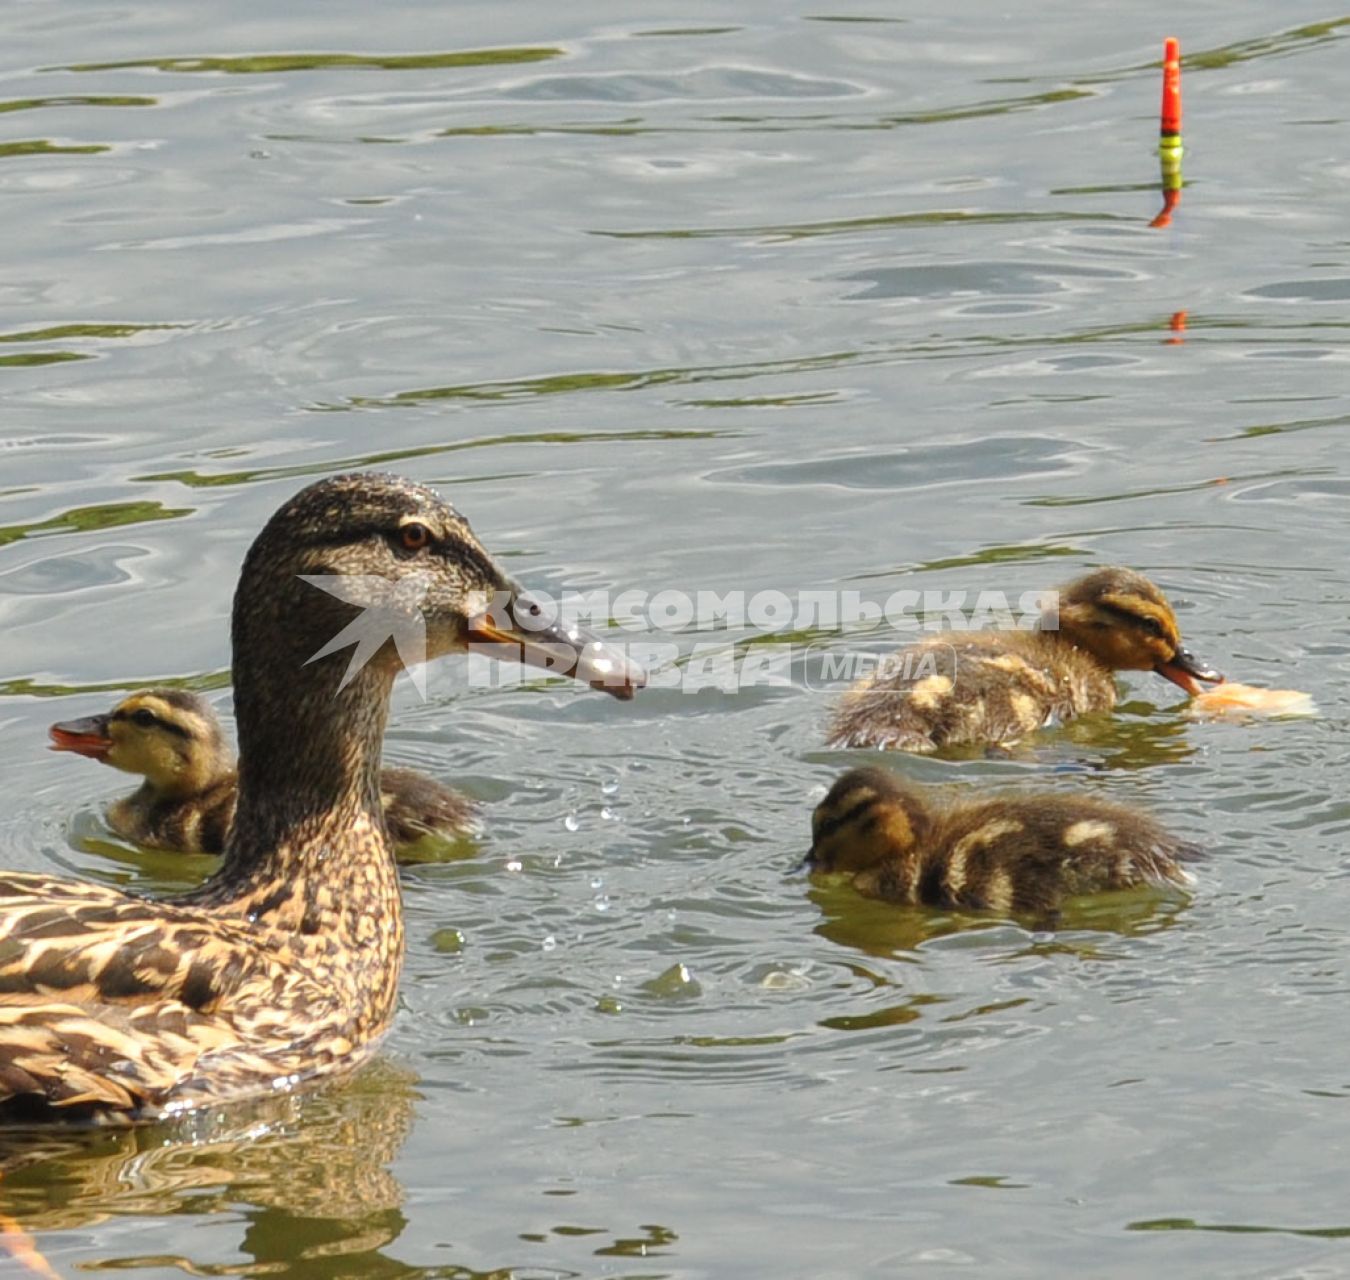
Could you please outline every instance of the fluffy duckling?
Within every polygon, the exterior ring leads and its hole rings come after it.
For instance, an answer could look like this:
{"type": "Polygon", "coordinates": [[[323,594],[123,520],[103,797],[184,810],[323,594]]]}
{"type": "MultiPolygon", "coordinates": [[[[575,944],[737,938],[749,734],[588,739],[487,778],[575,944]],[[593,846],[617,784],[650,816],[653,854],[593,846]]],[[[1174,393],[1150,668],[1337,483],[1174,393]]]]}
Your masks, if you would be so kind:
{"type": "MultiPolygon", "coordinates": [[[[145,778],[136,792],[114,802],[107,811],[108,824],[118,835],[145,847],[188,853],[220,853],[223,849],[237,799],[237,778],[233,756],[211,704],[197,694],[167,687],[131,693],[109,713],[51,725],[52,750],[73,752],[145,778]]],[[[381,801],[392,841],[399,846],[410,845],[433,833],[454,837],[475,829],[475,807],[467,798],[418,772],[407,769],[384,768],[380,774],[381,801]]]]}
{"type": "Polygon", "coordinates": [[[812,871],[848,874],[863,895],[902,904],[1041,916],[1053,915],[1065,897],[1140,886],[1189,886],[1194,880],[1179,862],[1197,857],[1196,849],[1174,838],[1152,818],[1129,808],[1088,796],[1053,793],[998,795],[985,800],[945,805],[886,770],[874,767],[851,770],[838,779],[813,814],[813,842],[806,861],[812,871]]]}
{"type": "Polygon", "coordinates": [[[968,743],[1006,744],[1044,727],[1092,711],[1110,710],[1116,703],[1115,672],[1151,669],[1193,695],[1201,691],[1197,681],[1220,682],[1224,678],[1183,648],[1176,619],[1164,593],[1140,573],[1124,568],[1107,566],[1076,580],[1060,590],[1057,611],[1047,609],[1036,630],[945,632],[931,636],[892,655],[889,670],[859,682],[842,697],[834,713],[828,740],[831,746],[893,748],[921,753],[968,743]]]}
{"type": "Polygon", "coordinates": [[[534,628],[519,619],[539,609],[489,556],[463,517],[431,489],[390,475],[354,474],[318,481],[288,500],[265,525],[245,557],[234,601],[232,627],[235,708],[241,752],[236,810],[219,869],[189,892],[154,900],[109,886],[48,875],[0,872],[0,1119],[27,1122],[62,1120],[124,1124],[281,1089],[353,1069],[371,1054],[392,1020],[405,943],[399,879],[380,805],[380,760],[392,685],[405,660],[397,642],[365,647],[351,663],[341,636],[361,610],[301,578],[340,574],[372,594],[367,607],[392,629],[415,626],[428,660],[477,644],[629,699],[644,681],[642,671],[577,628],[534,628]]]}

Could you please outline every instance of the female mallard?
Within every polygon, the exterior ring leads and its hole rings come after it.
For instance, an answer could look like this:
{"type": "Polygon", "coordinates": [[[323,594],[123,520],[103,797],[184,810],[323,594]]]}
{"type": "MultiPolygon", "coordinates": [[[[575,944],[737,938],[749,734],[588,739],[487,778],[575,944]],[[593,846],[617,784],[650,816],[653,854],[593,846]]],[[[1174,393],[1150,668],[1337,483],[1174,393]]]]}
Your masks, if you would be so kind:
{"type": "Polygon", "coordinates": [[[107,887],[41,875],[0,873],[0,1116],[12,1119],[78,1118],[115,1123],[177,1112],[351,1068],[369,1054],[391,1020],[403,951],[402,903],[379,796],[380,755],[391,686],[403,663],[466,649],[473,642],[629,698],[644,679],[623,657],[575,631],[518,621],[540,611],[488,556],[464,519],[431,490],[398,477],[359,474],[318,481],[291,499],[268,522],[246,555],[233,608],[235,706],[241,750],[237,808],[220,869],[199,888],[155,901],[107,887]],[[344,575],[343,595],[365,592],[360,613],[300,575],[344,575]],[[361,662],[330,652],[351,639],[361,662]]]}
{"type": "MultiPolygon", "coordinates": [[[[107,822],[115,833],[139,845],[173,852],[218,854],[223,850],[237,800],[236,764],[211,704],[195,693],[168,688],[141,690],[123,699],[108,713],[51,725],[52,750],[74,752],[144,778],[138,790],[108,806],[107,822]]],[[[475,830],[475,805],[464,796],[413,769],[385,768],[380,771],[380,793],[389,835],[396,846],[412,845],[431,833],[454,837],[475,830]]]]}
{"type": "Polygon", "coordinates": [[[1059,594],[1057,612],[1047,609],[1037,629],[938,633],[888,656],[885,672],[859,682],[843,696],[834,714],[828,741],[832,746],[893,748],[921,753],[966,743],[1006,744],[1044,727],[1092,711],[1110,710],[1116,703],[1115,671],[1151,669],[1194,695],[1200,691],[1198,680],[1217,682],[1224,678],[1195,659],[1182,645],[1175,616],[1163,593],[1142,574],[1123,568],[1109,566],[1068,584],[1059,594]]]}
{"type": "Polygon", "coordinates": [[[1197,856],[1194,847],[1177,840],[1151,817],[1127,807],[1088,796],[1056,793],[997,795],[980,801],[945,803],[886,770],[874,767],[852,770],[838,779],[813,814],[813,843],[806,862],[812,871],[848,874],[863,895],[902,904],[1042,916],[1054,913],[1065,897],[1140,886],[1189,886],[1193,879],[1179,862],[1197,856]]]}

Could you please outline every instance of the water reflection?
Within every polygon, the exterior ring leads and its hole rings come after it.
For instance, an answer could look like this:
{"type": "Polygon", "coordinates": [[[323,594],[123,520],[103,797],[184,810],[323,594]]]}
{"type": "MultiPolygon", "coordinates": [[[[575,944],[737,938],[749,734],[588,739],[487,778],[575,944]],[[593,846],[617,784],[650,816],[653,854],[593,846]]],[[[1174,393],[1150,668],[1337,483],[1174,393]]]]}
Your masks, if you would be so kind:
{"type": "MultiPolygon", "coordinates": [[[[233,1214],[242,1226],[237,1248],[257,1266],[236,1269],[251,1274],[375,1275],[404,1270],[382,1251],[400,1237],[405,1225],[403,1188],[389,1167],[410,1132],[417,1095],[412,1073],[379,1060],[345,1086],[310,1095],[288,1097],[126,1131],[75,1131],[28,1133],[0,1130],[0,1211],[43,1246],[43,1234],[90,1226],[117,1217],[215,1214],[217,1225],[233,1214]]],[[[82,1264],[95,1269],[155,1265],[176,1267],[188,1274],[214,1274],[221,1247],[217,1233],[211,1232],[202,1258],[108,1256],[82,1264]]]]}
{"type": "Polygon", "coordinates": [[[1190,738],[1187,721],[1177,718],[1141,718],[1143,713],[1153,711],[1148,703],[1131,702],[1117,705],[1114,716],[1092,715],[1071,721],[1062,727],[1063,740],[1091,754],[1085,760],[1086,766],[1104,769],[1140,769],[1185,761],[1197,751],[1190,738]]]}
{"type": "MultiPolygon", "coordinates": [[[[195,470],[161,472],[131,477],[137,484],[174,481],[191,488],[218,488],[280,479],[329,474],[336,471],[380,468],[418,458],[430,458],[470,449],[495,448],[506,445],[606,443],[674,439],[712,439],[735,434],[730,432],[670,431],[541,432],[477,438],[445,444],[430,444],[413,448],[366,453],[320,463],[298,464],[219,473],[206,473],[195,470]]],[[[7,532],[0,526],[0,539],[7,532]]]]}
{"type": "Polygon", "coordinates": [[[117,70],[152,70],[168,74],[208,73],[273,75],[281,73],[341,69],[411,71],[521,64],[548,60],[563,56],[564,50],[550,46],[532,46],[404,55],[389,54],[309,53],[264,54],[230,57],[179,57],[73,64],[44,70],[74,73],[89,73],[117,70]]]}
{"type": "MultiPolygon", "coordinates": [[[[1093,935],[1144,936],[1172,927],[1187,900],[1181,894],[1148,888],[1124,890],[1068,900],[1053,920],[1015,922],[984,914],[897,905],[864,898],[845,884],[814,885],[808,894],[824,915],[813,933],[835,944],[874,958],[917,960],[924,946],[963,934],[971,945],[986,946],[1006,960],[1052,952],[1099,960],[1110,954],[1110,942],[1093,935]]],[[[911,999],[885,1015],[890,1023],[910,1021],[920,1016],[920,1006],[911,999]]]]}
{"type": "Polygon", "coordinates": [[[38,534],[67,533],[81,533],[181,517],[192,514],[193,508],[167,508],[155,501],[109,503],[93,506],[71,508],[47,519],[24,524],[0,526],[0,546],[38,534]]]}

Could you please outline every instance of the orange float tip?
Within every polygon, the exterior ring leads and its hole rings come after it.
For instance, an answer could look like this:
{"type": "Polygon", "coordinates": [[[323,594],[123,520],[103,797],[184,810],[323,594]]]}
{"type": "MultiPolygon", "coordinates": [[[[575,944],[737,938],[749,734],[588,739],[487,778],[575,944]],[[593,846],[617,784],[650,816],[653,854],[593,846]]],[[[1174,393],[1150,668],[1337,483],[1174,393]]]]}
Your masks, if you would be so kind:
{"type": "Polygon", "coordinates": [[[1172,214],[1180,202],[1181,193],[1180,189],[1164,189],[1164,203],[1162,209],[1149,224],[1151,228],[1165,228],[1171,224],[1172,214]]]}
{"type": "Polygon", "coordinates": [[[1162,137],[1178,136],[1181,132],[1182,114],[1180,79],[1180,64],[1179,41],[1174,37],[1167,37],[1164,43],[1162,99],[1161,103],[1160,132],[1162,137]]]}

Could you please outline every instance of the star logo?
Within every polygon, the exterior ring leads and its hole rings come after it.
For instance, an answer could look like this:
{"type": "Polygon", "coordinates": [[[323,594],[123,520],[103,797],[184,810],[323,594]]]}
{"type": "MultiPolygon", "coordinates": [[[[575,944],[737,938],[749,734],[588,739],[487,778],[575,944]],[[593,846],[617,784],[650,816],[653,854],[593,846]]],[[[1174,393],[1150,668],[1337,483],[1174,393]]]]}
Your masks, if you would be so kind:
{"type": "Polygon", "coordinates": [[[422,607],[433,579],[430,574],[415,573],[396,579],[372,575],[297,575],[305,582],[346,603],[358,607],[361,611],[336,635],[307,660],[306,665],[352,645],[354,650],[337,690],[343,690],[390,639],[393,643],[399,658],[423,701],[426,697],[426,625],[422,607]]]}

